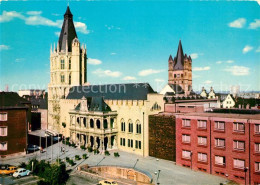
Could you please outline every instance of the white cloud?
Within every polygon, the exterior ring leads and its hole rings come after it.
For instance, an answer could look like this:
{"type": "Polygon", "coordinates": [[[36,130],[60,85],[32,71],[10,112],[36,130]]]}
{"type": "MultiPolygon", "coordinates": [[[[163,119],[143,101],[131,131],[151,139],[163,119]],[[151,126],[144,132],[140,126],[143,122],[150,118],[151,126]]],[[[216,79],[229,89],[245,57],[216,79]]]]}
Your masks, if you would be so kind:
{"type": "Polygon", "coordinates": [[[207,80],[203,83],[206,84],[210,84],[214,81],[208,80],[207,80]]]}
{"type": "Polygon", "coordinates": [[[23,19],[25,18],[22,14],[15,11],[11,11],[7,12],[8,11],[3,11],[2,15],[0,15],[0,22],[8,22],[14,19],[14,18],[18,18],[23,19]]]}
{"type": "Polygon", "coordinates": [[[99,65],[103,62],[102,61],[98,59],[88,58],[88,59],[87,63],[91,65],[99,65]]]}
{"type": "Polygon", "coordinates": [[[26,14],[31,15],[38,15],[42,14],[42,11],[27,11],[26,14]]]}
{"type": "MultiPolygon", "coordinates": [[[[14,18],[18,18],[25,21],[25,24],[30,25],[36,25],[51,26],[61,28],[63,21],[64,20],[58,20],[54,21],[45,17],[41,16],[42,11],[28,11],[26,14],[30,16],[25,16],[15,11],[6,12],[8,11],[3,11],[2,15],[0,15],[0,22],[8,22],[14,19],[14,18]]],[[[87,34],[91,32],[87,29],[87,25],[85,23],[81,22],[74,22],[74,25],[77,31],[83,33],[83,34],[87,34]]]]}
{"type": "Polygon", "coordinates": [[[136,77],[130,76],[126,76],[122,79],[127,81],[128,80],[136,80],[136,77]]]}
{"type": "Polygon", "coordinates": [[[237,76],[244,76],[249,75],[250,68],[243,66],[230,66],[225,69],[224,70],[224,71],[231,72],[232,75],[237,76]]]}
{"type": "Polygon", "coordinates": [[[193,71],[205,71],[210,70],[210,67],[208,66],[204,67],[195,67],[194,66],[193,71]]]}
{"type": "Polygon", "coordinates": [[[74,22],[75,27],[77,31],[83,33],[83,34],[87,34],[91,32],[87,29],[87,25],[85,23],[79,22],[74,22]]]}
{"type": "Polygon", "coordinates": [[[256,52],[260,52],[260,45],[256,50],[256,52]]]}
{"type": "Polygon", "coordinates": [[[111,55],[115,55],[117,54],[113,52],[111,53],[109,54],[111,55]]]}
{"type": "Polygon", "coordinates": [[[93,74],[95,74],[100,77],[119,77],[123,74],[122,73],[118,71],[114,71],[108,70],[96,69],[98,70],[93,71],[93,74]]]}
{"type": "Polygon", "coordinates": [[[249,29],[258,29],[256,28],[260,27],[260,19],[255,19],[253,23],[252,21],[249,25],[249,29]]]}
{"type": "Polygon", "coordinates": [[[59,32],[55,32],[54,34],[59,37],[60,36],[60,32],[58,31],[59,32]]]}
{"type": "Polygon", "coordinates": [[[223,62],[221,61],[217,61],[216,64],[221,64],[223,62]]]}
{"type": "Polygon", "coordinates": [[[144,70],[143,70],[138,73],[139,76],[147,76],[152,74],[156,74],[164,71],[162,70],[148,69],[144,70]]]}
{"type": "Polygon", "coordinates": [[[19,58],[15,59],[15,62],[19,63],[20,62],[24,61],[26,59],[22,58],[19,58]]]}
{"type": "Polygon", "coordinates": [[[243,49],[242,51],[243,53],[244,54],[252,50],[254,48],[252,46],[248,45],[246,45],[243,49]]]}
{"type": "Polygon", "coordinates": [[[243,28],[246,23],[246,19],[244,18],[240,18],[236,20],[230,23],[229,22],[229,27],[238,28],[243,28]]]}
{"type": "Polygon", "coordinates": [[[105,27],[109,30],[115,29],[120,30],[122,28],[118,27],[112,25],[111,26],[105,25],[105,27]]]}
{"type": "Polygon", "coordinates": [[[199,55],[198,53],[193,53],[190,55],[192,59],[197,59],[199,55]]]}
{"type": "Polygon", "coordinates": [[[155,79],[155,82],[164,82],[166,80],[160,79],[155,79]]]}
{"type": "Polygon", "coordinates": [[[232,60],[229,60],[225,62],[229,63],[234,63],[234,61],[232,60]]]}
{"type": "Polygon", "coordinates": [[[5,50],[9,50],[11,48],[9,46],[5,45],[0,45],[0,51],[5,50]]]}

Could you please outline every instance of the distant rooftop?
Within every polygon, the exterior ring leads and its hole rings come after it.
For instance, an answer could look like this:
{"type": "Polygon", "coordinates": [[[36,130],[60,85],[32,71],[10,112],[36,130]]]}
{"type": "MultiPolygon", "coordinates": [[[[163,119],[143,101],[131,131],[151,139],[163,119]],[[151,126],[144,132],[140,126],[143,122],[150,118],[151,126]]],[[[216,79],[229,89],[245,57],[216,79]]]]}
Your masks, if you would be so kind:
{"type": "Polygon", "coordinates": [[[28,107],[24,105],[26,104],[31,104],[30,102],[25,99],[21,97],[15,92],[0,92],[0,109],[19,108],[26,108],[28,107]]]}
{"type": "Polygon", "coordinates": [[[113,84],[99,85],[79,86],[75,86],[71,88],[70,87],[69,93],[66,99],[81,99],[83,96],[87,98],[88,97],[103,97],[106,101],[106,99],[117,100],[147,100],[147,95],[150,93],[156,93],[148,83],[131,83],[127,84],[113,84]]]}

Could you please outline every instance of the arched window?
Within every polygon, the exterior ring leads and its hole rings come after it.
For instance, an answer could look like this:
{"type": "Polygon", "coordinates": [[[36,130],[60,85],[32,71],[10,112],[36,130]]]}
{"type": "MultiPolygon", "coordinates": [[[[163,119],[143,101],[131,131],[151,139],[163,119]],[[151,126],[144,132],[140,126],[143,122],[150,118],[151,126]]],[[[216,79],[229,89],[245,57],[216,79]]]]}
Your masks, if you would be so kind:
{"type": "Polygon", "coordinates": [[[140,124],[139,119],[136,123],[136,132],[137,134],[141,134],[141,122],[140,124]]]}
{"type": "Polygon", "coordinates": [[[65,64],[64,59],[61,59],[61,69],[64,69],[65,68],[65,64]]]}
{"type": "Polygon", "coordinates": [[[71,58],[69,58],[69,69],[71,69],[71,58]]]}
{"type": "Polygon", "coordinates": [[[114,119],[112,118],[110,118],[110,128],[114,128],[114,119]]]}
{"type": "Polygon", "coordinates": [[[94,128],[94,120],[92,119],[90,119],[90,127],[93,128],[94,128]]]}
{"type": "Polygon", "coordinates": [[[124,132],[125,132],[125,123],[123,119],[121,121],[121,131],[124,132]]]}
{"type": "Polygon", "coordinates": [[[71,83],[71,74],[69,74],[69,86],[71,83]]]}
{"type": "Polygon", "coordinates": [[[128,124],[128,131],[129,133],[133,133],[133,124],[131,120],[130,120],[128,124]]]}
{"type": "Polygon", "coordinates": [[[96,122],[96,126],[99,130],[100,128],[100,122],[99,118],[96,122]]]}
{"type": "Polygon", "coordinates": [[[108,128],[108,124],[107,119],[104,119],[103,125],[104,129],[107,129],[108,128]]]}

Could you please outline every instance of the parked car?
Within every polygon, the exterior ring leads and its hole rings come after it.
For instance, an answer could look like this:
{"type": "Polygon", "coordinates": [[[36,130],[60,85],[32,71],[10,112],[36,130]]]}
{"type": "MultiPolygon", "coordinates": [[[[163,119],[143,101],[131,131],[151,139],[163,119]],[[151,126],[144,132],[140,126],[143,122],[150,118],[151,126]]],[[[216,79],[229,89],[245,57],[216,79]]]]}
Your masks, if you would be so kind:
{"type": "Polygon", "coordinates": [[[23,168],[19,168],[16,172],[13,173],[13,177],[18,178],[25,176],[26,176],[30,175],[31,171],[29,170],[27,170],[23,168]]]}
{"type": "Polygon", "coordinates": [[[2,172],[6,170],[10,165],[6,164],[0,164],[0,174],[2,174],[2,172]]]}
{"type": "Polygon", "coordinates": [[[1,174],[10,175],[12,175],[16,170],[17,172],[17,167],[13,166],[10,166],[4,170],[1,170],[1,174]]]}
{"type": "Polygon", "coordinates": [[[105,180],[99,181],[99,185],[118,185],[117,182],[111,179],[109,179],[105,180]]]}
{"type": "Polygon", "coordinates": [[[27,148],[28,151],[36,151],[40,150],[40,147],[36,145],[29,144],[27,148]]]}

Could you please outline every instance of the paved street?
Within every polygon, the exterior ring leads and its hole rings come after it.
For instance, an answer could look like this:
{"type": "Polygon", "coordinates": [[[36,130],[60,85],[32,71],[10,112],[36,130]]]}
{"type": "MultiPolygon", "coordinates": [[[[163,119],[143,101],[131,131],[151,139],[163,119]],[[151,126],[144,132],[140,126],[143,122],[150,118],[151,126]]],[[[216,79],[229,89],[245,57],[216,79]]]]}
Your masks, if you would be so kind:
{"type": "MultiPolygon", "coordinates": [[[[218,185],[222,182],[223,183],[228,181],[220,177],[215,176],[211,175],[201,172],[196,172],[184,167],[178,166],[173,162],[168,161],[164,160],[156,160],[156,158],[150,157],[143,158],[137,155],[119,151],[120,157],[118,158],[114,158],[112,150],[110,156],[105,156],[105,160],[102,160],[104,156],[103,154],[94,155],[93,153],[90,154],[88,159],[84,160],[74,161],[78,164],[72,167],[72,176],[68,182],[68,184],[93,184],[97,183],[99,179],[90,179],[80,175],[76,171],[76,166],[84,164],[88,164],[91,166],[96,166],[100,161],[100,165],[113,165],[127,167],[133,167],[137,159],[139,160],[136,166],[136,170],[144,171],[150,173],[155,180],[156,178],[154,172],[161,170],[160,174],[159,179],[160,184],[167,185],[175,185],[173,184],[184,185],[196,184],[205,185],[218,185]]],[[[38,152],[34,154],[30,154],[26,156],[18,156],[14,158],[10,159],[2,159],[2,163],[15,165],[19,165],[21,162],[26,161],[34,157],[37,157],[37,159],[46,159],[46,153],[41,154],[38,152]]],[[[59,157],[62,159],[68,157],[72,158],[76,155],[81,155],[87,152],[77,148],[70,147],[60,144],[66,148],[66,152],[59,157]]],[[[60,148],[58,144],[53,145],[53,155],[52,152],[52,147],[47,147],[47,159],[50,160],[52,155],[54,159],[57,158],[60,148]]]]}
{"type": "Polygon", "coordinates": [[[21,179],[17,179],[10,176],[1,176],[0,179],[0,185],[15,185],[13,184],[18,185],[16,184],[23,185],[33,185],[37,184],[38,178],[31,175],[30,176],[19,178],[21,179]]]}

